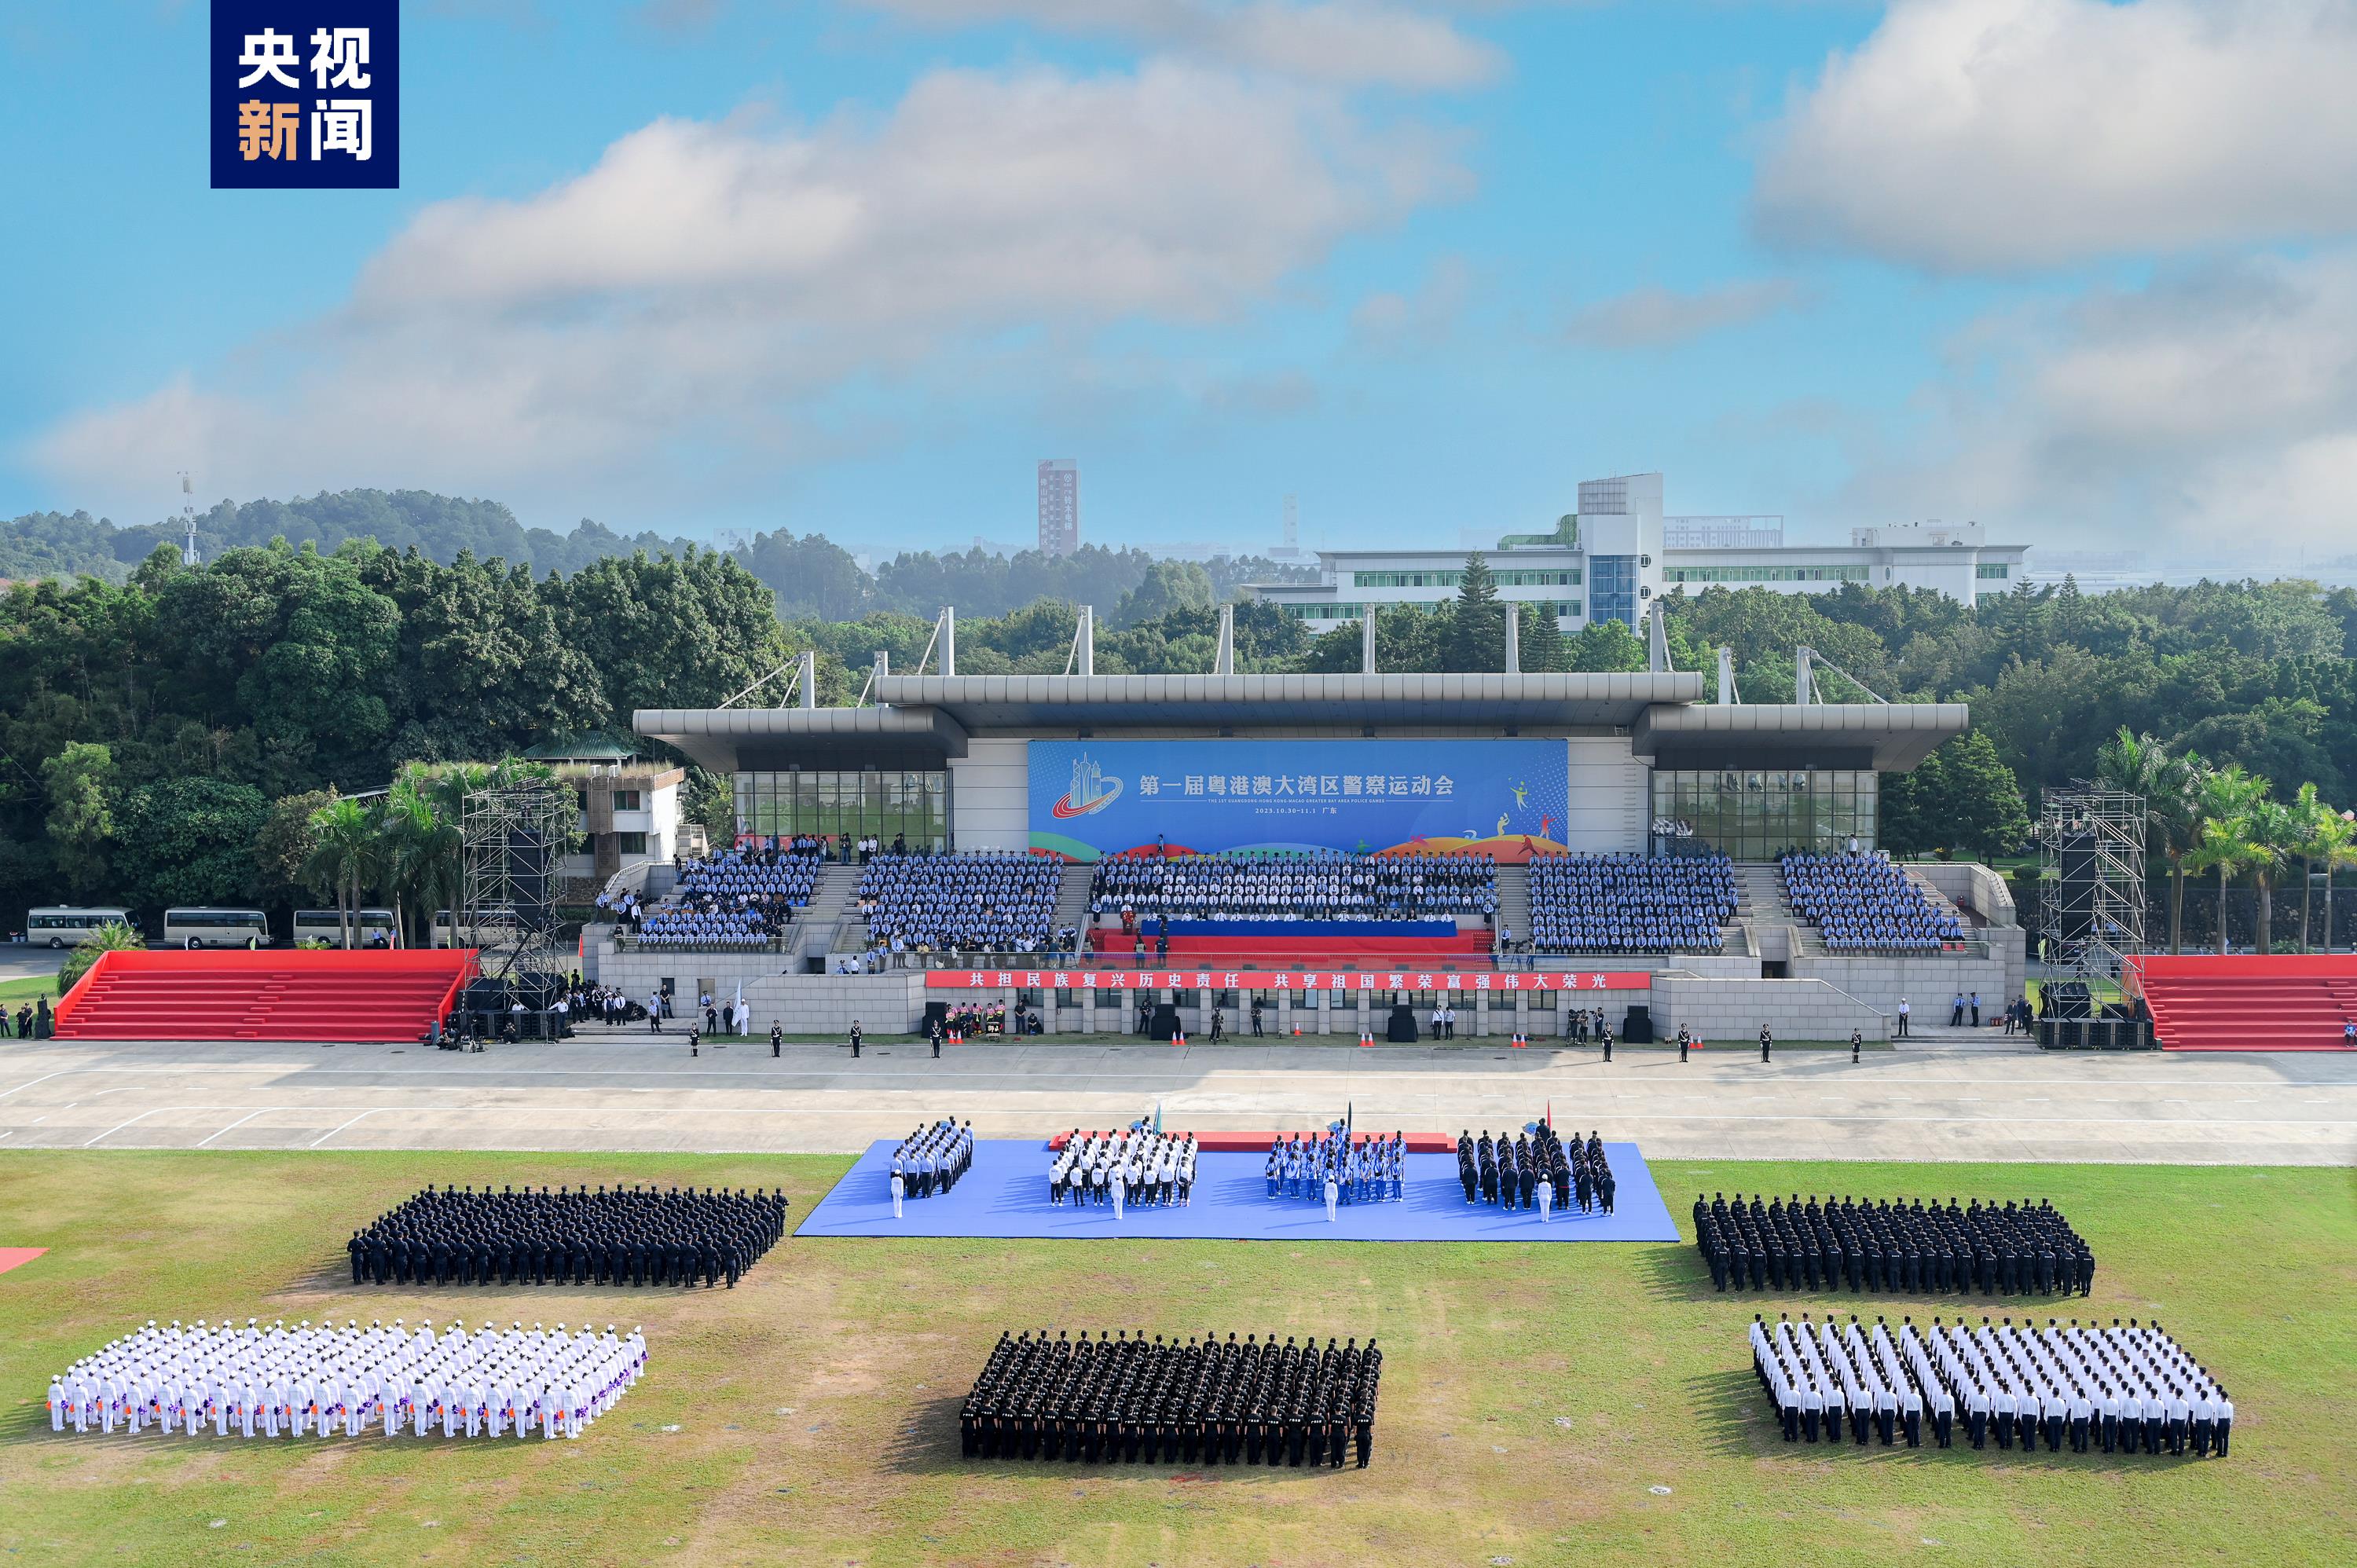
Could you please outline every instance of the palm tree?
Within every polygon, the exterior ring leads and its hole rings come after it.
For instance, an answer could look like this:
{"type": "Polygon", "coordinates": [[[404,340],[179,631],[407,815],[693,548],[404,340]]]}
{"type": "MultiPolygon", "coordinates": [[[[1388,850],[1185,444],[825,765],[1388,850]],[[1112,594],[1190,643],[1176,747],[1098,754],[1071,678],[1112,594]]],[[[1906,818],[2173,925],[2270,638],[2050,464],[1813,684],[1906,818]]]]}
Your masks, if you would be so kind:
{"type": "Polygon", "coordinates": [[[2099,750],[2095,779],[2108,788],[2138,796],[2145,800],[2147,822],[2169,865],[2170,883],[2169,951],[2173,954],[2181,952],[2187,854],[2196,846],[2201,833],[2195,790],[2207,768],[2196,753],[2173,751],[2163,742],[2148,735],[2136,735],[2123,725],[2115,738],[2099,750]]]}
{"type": "Polygon", "coordinates": [[[2339,818],[2322,803],[2313,781],[2302,784],[2290,806],[2298,823],[2299,837],[2294,852],[2301,865],[2298,947],[2303,953],[2310,950],[2310,918],[2312,900],[2310,887],[2316,861],[2339,818]]]}
{"type": "Polygon", "coordinates": [[[435,799],[431,771],[414,762],[404,768],[389,789],[382,816],[387,883],[392,891],[397,932],[405,946],[411,934],[406,920],[449,904],[458,885],[461,874],[459,832],[455,821],[446,821],[435,799]]]}
{"type": "Polygon", "coordinates": [[[312,814],[311,822],[316,845],[304,865],[305,877],[334,886],[338,901],[339,940],[347,950],[354,945],[352,917],[360,902],[363,885],[373,885],[382,873],[383,847],[373,814],[351,799],[337,799],[312,814]]]}
{"type": "Polygon", "coordinates": [[[2329,953],[2334,950],[2334,876],[2339,869],[2357,865],[2357,813],[2346,811],[2334,814],[2328,810],[2319,821],[2318,835],[2311,849],[2315,859],[2323,865],[2327,878],[2324,894],[2324,950],[2329,953]]]}
{"type": "Polygon", "coordinates": [[[2216,870],[2220,877],[2217,916],[2217,951],[2226,952],[2226,890],[2230,876],[2248,867],[2244,821],[2267,790],[2266,781],[2248,774],[2236,763],[2203,773],[2193,788],[2192,816],[2198,824],[2194,846],[2185,858],[2190,871],[2216,870]]]}
{"type": "Polygon", "coordinates": [[[2244,822],[2247,868],[2253,878],[2257,902],[2257,947],[2261,953],[2272,952],[2272,903],[2276,877],[2299,853],[2308,837],[2306,826],[2294,804],[2262,800],[2255,801],[2244,822]]]}

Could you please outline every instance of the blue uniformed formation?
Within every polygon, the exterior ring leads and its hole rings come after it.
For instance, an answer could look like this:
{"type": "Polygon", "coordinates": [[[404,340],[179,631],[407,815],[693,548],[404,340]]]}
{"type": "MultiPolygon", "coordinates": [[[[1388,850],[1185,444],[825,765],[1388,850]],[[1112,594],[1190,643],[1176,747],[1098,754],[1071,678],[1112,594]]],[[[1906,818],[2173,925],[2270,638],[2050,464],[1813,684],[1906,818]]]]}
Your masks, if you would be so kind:
{"type": "Polygon", "coordinates": [[[1467,1204],[1491,1204],[1507,1210],[1570,1211],[1575,1203],[1579,1213],[1614,1213],[1618,1182],[1596,1131],[1584,1144],[1576,1136],[1566,1143],[1548,1123],[1540,1122],[1510,1140],[1501,1134],[1494,1141],[1486,1128],[1477,1142],[1468,1130],[1461,1132],[1458,1146],[1459,1177],[1467,1204]]]}
{"type": "Polygon", "coordinates": [[[348,1244],[354,1284],[597,1284],[729,1286],[782,1237],[788,1200],[780,1191],[598,1187],[594,1195],[585,1184],[579,1190],[427,1188],[353,1234],[348,1244]]]}
{"type": "Polygon", "coordinates": [[[1717,1289],[1824,1289],[1952,1294],[2089,1294],[2096,1262],[2091,1248],[2049,1202],[1959,1205],[1952,1197],[1946,1206],[1835,1199],[1746,1200],[1740,1193],[1731,1204],[1719,1193],[1707,1204],[1699,1195],[1693,1208],[1696,1239],[1717,1289]]]}
{"type": "Polygon", "coordinates": [[[1383,1357],[1372,1337],[1362,1349],[1354,1338],[1343,1347],[1248,1339],[1146,1340],[1144,1335],[1049,1339],[1045,1332],[1001,1337],[960,1411],[962,1453],[968,1458],[1023,1458],[1066,1462],[1341,1466],[1351,1451],[1361,1469],[1370,1464],[1383,1357]]]}
{"type": "Polygon", "coordinates": [[[1970,1447],[2036,1450],[2042,1440],[2048,1453],[2226,1455],[2234,1408],[2222,1388],[2157,1324],[2045,1326],[1945,1324],[1936,1316],[1928,1331],[1907,1318],[1895,1334],[1879,1318],[1867,1329],[1853,1315],[1846,1326],[1811,1322],[1804,1313],[1801,1323],[1755,1321],[1749,1329],[1756,1370],[1786,1441],[1835,1444],[1849,1443],[1920,1447],[1927,1435],[1940,1448],[1952,1446],[1959,1415],[1970,1447]]]}
{"type": "Polygon", "coordinates": [[[1899,866],[1879,852],[1870,854],[1824,854],[1789,853],[1779,858],[1786,896],[1799,918],[1817,927],[1829,952],[1937,952],[1945,943],[1962,940],[1966,933],[1953,913],[1932,903],[1899,866]]]}
{"type": "Polygon", "coordinates": [[[1185,854],[1170,857],[1150,851],[1100,859],[1092,876],[1091,909],[1097,916],[1126,910],[1186,918],[1305,920],[1455,920],[1458,915],[1491,917],[1497,910],[1496,860],[1489,854],[1418,853],[1373,855],[1320,850],[1309,854],[1283,856],[1185,854]]]}
{"type": "Polygon", "coordinates": [[[632,921],[639,943],[653,948],[760,950],[767,948],[797,910],[808,905],[825,862],[817,851],[764,849],[753,852],[726,851],[682,864],[673,893],[632,921]]]}
{"type": "Polygon", "coordinates": [[[1533,857],[1529,866],[1532,946],[1540,951],[1562,953],[1717,951],[1722,948],[1721,927],[1735,915],[1738,901],[1730,861],[1725,854],[1686,856],[1575,855],[1533,857]]]}
{"type": "Polygon", "coordinates": [[[873,947],[919,952],[958,951],[1033,952],[1046,950],[1060,882],[1061,863],[1026,854],[994,853],[927,855],[877,854],[865,867],[856,892],[858,905],[866,916],[873,947]]]}
{"type": "Polygon", "coordinates": [[[1268,1197],[1323,1202],[1325,1183],[1330,1175],[1337,1186],[1337,1205],[1401,1200],[1404,1195],[1405,1134],[1396,1131],[1390,1134],[1358,1134],[1345,1138],[1297,1134],[1274,1140],[1265,1166],[1268,1197]]]}
{"type": "Polygon", "coordinates": [[[901,1178],[906,1197],[923,1197],[949,1191],[972,1165],[974,1142],[970,1121],[962,1125],[949,1118],[926,1124],[902,1140],[892,1154],[888,1175],[901,1178]]]}

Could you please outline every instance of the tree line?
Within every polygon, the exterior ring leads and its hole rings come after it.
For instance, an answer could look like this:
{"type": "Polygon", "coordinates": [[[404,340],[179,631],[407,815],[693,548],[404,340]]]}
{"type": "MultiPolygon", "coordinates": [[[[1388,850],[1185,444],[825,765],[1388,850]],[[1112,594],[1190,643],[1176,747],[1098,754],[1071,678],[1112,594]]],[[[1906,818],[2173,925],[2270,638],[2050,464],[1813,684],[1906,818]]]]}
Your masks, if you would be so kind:
{"type": "MultiPolygon", "coordinates": [[[[1299,580],[1315,575],[1310,568],[1246,554],[1198,564],[1162,561],[1146,550],[1088,545],[1063,557],[1030,551],[901,552],[868,573],[852,553],[823,534],[780,530],[724,549],[774,593],[780,616],[840,621],[884,611],[930,616],[945,604],[974,616],[1004,615],[1044,596],[1098,607],[1102,618],[1122,622],[1148,618],[1172,592],[1228,597],[1247,582],[1299,580]]],[[[194,518],[200,560],[282,540],[316,545],[323,554],[363,540],[449,565],[466,554],[570,575],[610,556],[686,554],[695,542],[646,532],[626,536],[587,518],[566,533],[523,526],[503,503],[412,490],[352,489],[285,500],[221,501],[194,518]]],[[[22,580],[89,575],[121,584],[160,546],[180,547],[186,532],[178,519],[123,527],[84,512],[48,511],[0,521],[0,578],[22,580]]]]}
{"type": "MultiPolygon", "coordinates": [[[[960,599],[951,578],[921,578],[920,607],[780,618],[778,592],[737,553],[694,547],[604,555],[566,573],[461,552],[447,563],[369,537],[326,551],[280,541],[230,549],[193,571],[160,546],[119,581],[87,575],[16,584],[0,607],[0,908],[98,897],[142,907],[234,900],[282,904],[309,887],[292,844],[326,799],[385,789],[405,766],[511,757],[540,742],[601,736],[630,744],[632,709],[715,704],[813,649],[823,703],[856,701],[878,650],[909,671],[932,634],[932,600],[958,603],[963,671],[1058,673],[1067,666],[1080,602],[1099,606],[1099,671],[1209,671],[1214,660],[1219,605],[1240,590],[1194,564],[1150,561],[1118,596],[1085,584],[1070,598],[1035,592],[1001,614],[960,599]]],[[[2039,789],[2096,775],[2122,728],[2212,774],[2266,781],[2271,803],[2349,800],[2357,773],[2357,675],[2346,650],[2357,624],[2357,595],[2296,582],[2211,584],[2087,596],[2068,583],[1961,603],[1932,592],[1849,585],[1820,596],[1716,587],[1663,600],[1670,656],[1716,696],[1716,649],[1729,647],[1741,699],[1790,701],[1796,648],[1816,650],[1818,688],[1831,700],[1966,701],[1975,727],[1912,773],[1883,779],[1880,839],[1893,850],[2000,858],[2021,851],[2039,789]]],[[[1504,665],[1504,606],[1485,557],[1469,556],[1456,597],[1426,608],[1387,607],[1377,618],[1377,661],[1383,671],[1499,671],[1504,665]]],[[[1274,672],[1358,670],[1361,638],[1355,623],[1319,631],[1275,604],[1235,603],[1238,669],[1274,672]]],[[[1641,639],[1616,620],[1562,636],[1551,616],[1521,620],[1523,670],[1638,671],[1648,663],[1641,639]]],[[[725,830],[728,803],[715,779],[691,778],[691,808],[725,830]]]]}

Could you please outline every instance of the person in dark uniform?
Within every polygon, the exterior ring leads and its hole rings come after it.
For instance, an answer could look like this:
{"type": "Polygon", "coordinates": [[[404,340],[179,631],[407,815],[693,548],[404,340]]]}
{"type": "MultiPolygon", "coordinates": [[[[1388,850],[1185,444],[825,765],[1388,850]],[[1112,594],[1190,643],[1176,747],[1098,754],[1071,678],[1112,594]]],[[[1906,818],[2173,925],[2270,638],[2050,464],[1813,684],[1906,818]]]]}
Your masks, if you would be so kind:
{"type": "Polygon", "coordinates": [[[782,1033],[780,1025],[774,1021],[770,1034],[773,1058],[780,1058],[781,1054],[782,1033]]]}
{"type": "Polygon", "coordinates": [[[1850,1043],[1852,1060],[1855,1065],[1861,1061],[1862,1032],[1854,1026],[1850,1043]]]}
{"type": "Polygon", "coordinates": [[[850,1027],[848,1038],[854,1059],[858,1059],[861,1054],[863,1034],[860,1022],[855,1019],[850,1027]]]}
{"type": "Polygon", "coordinates": [[[1762,1064],[1770,1062],[1772,1045],[1772,1036],[1770,1026],[1763,1024],[1760,1033],[1760,1058],[1762,1064]]]}

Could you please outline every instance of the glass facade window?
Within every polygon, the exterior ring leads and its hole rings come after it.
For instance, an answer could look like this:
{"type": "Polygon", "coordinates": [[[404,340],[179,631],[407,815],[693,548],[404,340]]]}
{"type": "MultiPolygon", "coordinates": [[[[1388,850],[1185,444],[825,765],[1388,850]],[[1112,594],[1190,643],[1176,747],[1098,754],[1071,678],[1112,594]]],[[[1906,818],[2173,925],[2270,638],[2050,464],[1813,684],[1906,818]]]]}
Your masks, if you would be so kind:
{"type": "Polygon", "coordinates": [[[1364,605],[1357,603],[1331,602],[1284,603],[1278,607],[1283,613],[1297,619],[1319,621],[1355,620],[1363,616],[1364,605]]]}
{"type": "Polygon", "coordinates": [[[1589,611],[1591,620],[1619,619],[1633,628],[1638,624],[1639,598],[1639,565],[1634,556],[1591,556],[1589,562],[1589,611]]]}
{"type": "Polygon", "coordinates": [[[815,770],[738,773],[734,783],[737,834],[763,838],[813,834],[830,838],[876,836],[888,846],[898,835],[909,849],[942,851],[951,848],[948,776],[945,771],[815,770]]]}
{"type": "Polygon", "coordinates": [[[1655,769],[1652,778],[1652,847],[1656,854],[1722,852],[1738,860],[1770,861],[1787,849],[1826,853],[1846,848],[1853,835],[1867,851],[1877,847],[1878,776],[1871,770],[1792,768],[1655,769]]]}
{"type": "Polygon", "coordinates": [[[1871,569],[1864,564],[1813,566],[1781,565],[1665,566],[1663,575],[1666,584],[1749,584],[1780,582],[1867,582],[1871,569]]]}
{"type": "Polygon", "coordinates": [[[2009,576],[2009,564],[1981,564],[1976,565],[1975,571],[1976,578],[1980,580],[2007,580],[2009,576]]]}

